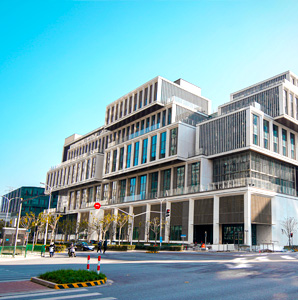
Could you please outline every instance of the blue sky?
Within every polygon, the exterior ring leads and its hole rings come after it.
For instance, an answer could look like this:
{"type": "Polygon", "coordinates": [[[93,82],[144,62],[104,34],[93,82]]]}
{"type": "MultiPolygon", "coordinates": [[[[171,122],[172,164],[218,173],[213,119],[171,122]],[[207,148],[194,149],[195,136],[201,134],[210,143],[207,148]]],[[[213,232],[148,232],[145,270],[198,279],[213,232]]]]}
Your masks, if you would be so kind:
{"type": "Polygon", "coordinates": [[[158,75],[173,81],[182,78],[201,87],[203,96],[211,99],[214,111],[221,104],[228,101],[230,93],[287,70],[298,73],[298,40],[297,36],[298,20],[298,1],[240,1],[96,1],[7,1],[0,2],[0,95],[1,107],[0,130],[1,137],[0,158],[0,195],[7,193],[10,187],[15,188],[26,185],[39,186],[39,182],[44,180],[50,167],[60,163],[64,139],[74,133],[84,134],[103,125],[106,105],[158,75]]]}

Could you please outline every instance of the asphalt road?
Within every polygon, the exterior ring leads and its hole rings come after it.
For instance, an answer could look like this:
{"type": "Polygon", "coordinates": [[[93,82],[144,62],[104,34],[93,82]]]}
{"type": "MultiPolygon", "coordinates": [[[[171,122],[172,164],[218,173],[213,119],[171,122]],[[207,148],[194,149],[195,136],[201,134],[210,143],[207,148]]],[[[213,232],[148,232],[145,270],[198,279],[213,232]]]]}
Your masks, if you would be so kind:
{"type": "MultiPolygon", "coordinates": [[[[152,254],[141,252],[109,252],[102,255],[101,271],[107,275],[109,283],[104,286],[80,289],[55,291],[51,290],[41,291],[34,293],[7,295],[0,299],[49,299],[53,300],[64,299],[98,299],[105,300],[120,299],[127,300],[138,299],[147,300],[158,299],[162,300],[171,299],[223,299],[227,300],[240,299],[298,299],[298,253],[270,253],[266,254],[232,253],[201,253],[193,252],[152,254]]],[[[97,253],[91,252],[77,253],[77,258],[69,258],[64,254],[59,254],[52,258],[29,258],[25,260],[0,259],[0,282],[4,282],[16,280],[26,280],[47,271],[63,268],[86,269],[87,255],[91,254],[91,269],[96,269],[97,259],[97,253]]]]}

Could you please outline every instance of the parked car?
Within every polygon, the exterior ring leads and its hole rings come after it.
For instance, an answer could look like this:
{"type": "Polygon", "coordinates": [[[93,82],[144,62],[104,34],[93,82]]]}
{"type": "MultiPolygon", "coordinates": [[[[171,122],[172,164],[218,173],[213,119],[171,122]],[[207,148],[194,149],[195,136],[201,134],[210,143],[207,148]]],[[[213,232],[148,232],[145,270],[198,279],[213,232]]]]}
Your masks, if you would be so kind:
{"type": "Polygon", "coordinates": [[[79,251],[94,251],[95,246],[90,243],[84,242],[79,242],[75,244],[76,249],[79,251]]]}

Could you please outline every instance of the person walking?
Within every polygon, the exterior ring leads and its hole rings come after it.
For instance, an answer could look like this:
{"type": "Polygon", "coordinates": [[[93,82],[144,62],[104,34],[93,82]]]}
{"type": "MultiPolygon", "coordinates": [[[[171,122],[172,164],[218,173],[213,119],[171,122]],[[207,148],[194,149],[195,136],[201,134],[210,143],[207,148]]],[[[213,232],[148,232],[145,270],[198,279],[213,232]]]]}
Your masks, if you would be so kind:
{"type": "Polygon", "coordinates": [[[53,258],[54,254],[56,248],[54,243],[52,242],[51,242],[49,248],[49,252],[51,258],[52,256],[53,258]]]}
{"type": "Polygon", "coordinates": [[[97,252],[97,254],[99,250],[101,254],[102,250],[101,247],[102,249],[102,241],[101,240],[99,241],[97,247],[98,245],[97,252]]]}
{"type": "Polygon", "coordinates": [[[105,253],[107,249],[107,240],[105,240],[103,246],[103,253],[105,253]]]}

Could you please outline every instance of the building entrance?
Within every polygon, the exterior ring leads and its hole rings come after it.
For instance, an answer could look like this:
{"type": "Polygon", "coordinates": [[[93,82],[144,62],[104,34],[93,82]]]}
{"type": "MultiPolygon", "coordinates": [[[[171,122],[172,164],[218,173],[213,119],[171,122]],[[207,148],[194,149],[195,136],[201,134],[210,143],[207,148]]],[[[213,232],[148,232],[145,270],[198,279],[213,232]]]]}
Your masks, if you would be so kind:
{"type": "Polygon", "coordinates": [[[228,224],[229,225],[226,224],[222,225],[222,243],[225,244],[243,244],[244,242],[244,228],[243,224],[236,225],[228,224]]]}
{"type": "Polygon", "coordinates": [[[193,242],[196,243],[200,244],[201,243],[205,243],[205,232],[207,232],[207,236],[206,241],[211,244],[213,243],[213,225],[194,225],[194,237],[193,242]]]}

